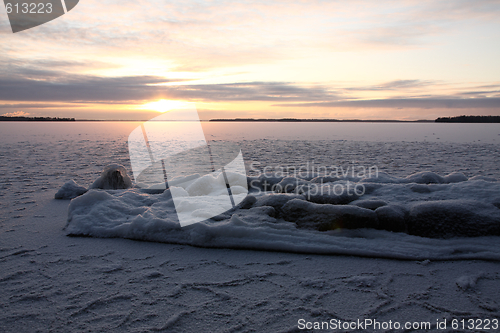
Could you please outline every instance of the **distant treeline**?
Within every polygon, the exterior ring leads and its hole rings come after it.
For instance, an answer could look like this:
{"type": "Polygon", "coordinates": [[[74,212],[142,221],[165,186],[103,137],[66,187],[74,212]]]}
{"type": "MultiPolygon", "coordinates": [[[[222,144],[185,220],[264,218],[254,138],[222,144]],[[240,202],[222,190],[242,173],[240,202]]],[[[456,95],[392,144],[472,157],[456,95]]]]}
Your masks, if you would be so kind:
{"type": "Polygon", "coordinates": [[[459,123],[500,123],[500,116],[469,116],[461,115],[463,116],[451,117],[441,117],[436,119],[435,122],[459,123]]]}
{"type": "Polygon", "coordinates": [[[368,120],[352,119],[348,120],[330,119],[308,119],[286,118],[273,119],[271,118],[265,119],[243,118],[236,118],[232,119],[211,119],[210,122],[434,122],[431,120],[420,120],[412,121],[390,120],[368,120]]]}
{"type": "Polygon", "coordinates": [[[23,117],[25,116],[16,117],[0,116],[0,121],[75,121],[75,118],[69,118],[49,117],[23,117]]]}

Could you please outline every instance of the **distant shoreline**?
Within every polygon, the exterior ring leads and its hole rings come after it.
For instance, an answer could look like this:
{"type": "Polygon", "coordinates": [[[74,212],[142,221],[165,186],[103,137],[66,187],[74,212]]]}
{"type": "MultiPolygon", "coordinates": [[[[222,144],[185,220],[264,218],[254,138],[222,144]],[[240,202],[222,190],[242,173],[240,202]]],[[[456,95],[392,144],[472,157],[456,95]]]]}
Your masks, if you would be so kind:
{"type": "Polygon", "coordinates": [[[463,116],[451,117],[441,117],[436,119],[436,122],[441,123],[496,123],[500,123],[500,116],[469,116],[461,115],[463,116]]]}
{"type": "MultiPolygon", "coordinates": [[[[277,119],[256,119],[237,118],[233,119],[221,119],[199,120],[202,122],[371,122],[394,123],[407,123],[421,122],[425,123],[436,122],[433,120],[416,120],[412,121],[402,120],[366,120],[352,119],[348,120],[330,119],[295,119],[291,118],[277,119]]],[[[62,118],[38,117],[4,117],[0,116],[0,121],[11,121],[34,122],[42,121],[43,122],[88,122],[135,122],[158,121],[163,121],[161,120],[110,120],[88,119],[62,118]]],[[[188,121],[186,120],[168,120],[171,121],[188,121]]]]}
{"type": "MultiPolygon", "coordinates": [[[[202,122],[305,122],[309,123],[332,122],[361,123],[500,123],[500,116],[459,116],[457,117],[441,117],[434,120],[374,120],[352,119],[309,119],[287,118],[225,118],[205,120],[199,120],[202,122]]],[[[136,122],[159,121],[163,120],[109,120],[87,119],[64,118],[52,117],[12,117],[0,116],[0,122],[4,121],[33,122],[136,122]]],[[[168,120],[171,121],[188,121],[186,120],[168,120]]]]}
{"type": "Polygon", "coordinates": [[[0,121],[30,121],[41,122],[39,121],[46,122],[61,122],[76,121],[75,118],[68,118],[48,117],[12,117],[0,116],[0,121]]]}
{"type": "Polygon", "coordinates": [[[208,122],[377,122],[388,123],[395,122],[393,123],[410,122],[412,123],[417,122],[435,122],[435,120],[372,120],[350,119],[343,120],[337,119],[299,119],[293,118],[271,119],[264,119],[242,118],[237,118],[233,119],[212,119],[208,122]]]}

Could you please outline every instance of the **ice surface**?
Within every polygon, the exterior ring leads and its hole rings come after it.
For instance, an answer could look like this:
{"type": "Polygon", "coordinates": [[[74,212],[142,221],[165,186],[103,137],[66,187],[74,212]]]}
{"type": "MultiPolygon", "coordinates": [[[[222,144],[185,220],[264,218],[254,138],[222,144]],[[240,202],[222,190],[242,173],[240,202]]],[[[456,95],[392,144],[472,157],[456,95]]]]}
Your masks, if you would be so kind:
{"type": "MultiPolygon", "coordinates": [[[[236,250],[206,247],[210,237],[201,224],[197,234],[182,230],[172,244],[86,237],[66,237],[64,229],[69,201],[53,199],[58,189],[71,178],[79,184],[91,184],[108,163],[118,163],[131,170],[126,144],[127,135],[138,125],[130,123],[77,122],[73,124],[43,123],[2,123],[0,146],[0,289],[0,331],[5,332],[134,332],[157,331],[186,333],[201,332],[297,332],[297,318],[324,322],[332,318],[348,321],[364,318],[375,318],[380,321],[435,321],[456,318],[477,319],[500,318],[498,237],[434,239],[367,229],[338,229],[326,232],[298,229],[290,222],[281,222],[272,206],[253,207],[257,199],[256,191],[239,204],[244,209],[219,216],[220,229],[234,233],[224,239],[217,230],[212,244],[236,248],[277,249],[281,252],[236,250]],[[178,245],[183,232],[190,245],[196,240],[205,247],[178,245]],[[298,254],[284,252],[323,253],[327,250],[337,254],[357,254],[361,256],[298,254]],[[418,260],[391,260],[376,258],[383,256],[418,260]],[[112,126],[123,128],[121,136],[110,130],[112,126]],[[451,261],[428,260],[424,258],[447,258],[451,261]],[[485,258],[498,260],[454,260],[459,259],[485,258]]],[[[302,123],[296,131],[284,131],[294,140],[261,139],[256,135],[240,144],[249,163],[258,160],[260,172],[269,165],[300,166],[311,160],[318,165],[376,164],[391,177],[405,178],[412,173],[429,170],[443,176],[454,170],[467,176],[470,181],[454,184],[411,184],[365,183],[371,190],[358,200],[383,200],[388,204],[375,210],[380,224],[406,221],[412,201],[471,200],[500,206],[500,194],[494,184],[500,177],[498,145],[466,142],[346,142],[345,133],[360,133],[354,125],[343,132],[328,131],[340,140],[308,141],[299,136],[302,123]],[[416,185],[428,190],[421,194],[410,189],[416,185]]],[[[137,205],[139,210],[102,214],[106,225],[123,217],[159,215],[160,207],[148,214],[158,194],[137,193],[130,198],[132,206],[122,196],[126,209],[137,205]]],[[[137,233],[147,230],[150,238],[155,225],[165,221],[144,219],[144,223],[137,223],[137,233]]],[[[106,193],[105,202],[135,190],[93,191],[106,193]]],[[[267,127],[270,134],[279,137],[274,123],[254,125],[267,127]]],[[[97,200],[95,210],[87,212],[94,218],[101,211],[97,200]]],[[[131,226],[123,224],[134,237],[131,226]]],[[[349,124],[341,123],[338,128],[342,130],[349,124]]],[[[393,135],[384,127],[384,136],[393,135]]],[[[317,134],[326,135],[326,127],[317,134]]],[[[238,128],[235,137],[242,137],[238,128]]]]}

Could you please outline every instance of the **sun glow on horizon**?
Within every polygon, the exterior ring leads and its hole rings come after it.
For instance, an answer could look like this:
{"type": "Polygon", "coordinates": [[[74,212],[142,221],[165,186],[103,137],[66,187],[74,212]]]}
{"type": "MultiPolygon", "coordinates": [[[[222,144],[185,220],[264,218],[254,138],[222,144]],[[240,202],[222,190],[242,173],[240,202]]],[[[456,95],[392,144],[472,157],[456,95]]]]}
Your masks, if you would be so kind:
{"type": "Polygon", "coordinates": [[[171,110],[178,109],[184,109],[189,107],[192,106],[192,103],[184,102],[186,101],[160,99],[160,100],[152,102],[147,103],[140,106],[139,109],[147,110],[151,110],[163,113],[171,110]]]}

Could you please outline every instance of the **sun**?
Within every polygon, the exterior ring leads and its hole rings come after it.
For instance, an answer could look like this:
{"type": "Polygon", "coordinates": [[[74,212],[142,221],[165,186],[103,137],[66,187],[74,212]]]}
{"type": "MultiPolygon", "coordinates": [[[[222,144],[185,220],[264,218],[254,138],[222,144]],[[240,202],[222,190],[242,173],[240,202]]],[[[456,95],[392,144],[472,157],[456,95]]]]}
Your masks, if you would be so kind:
{"type": "Polygon", "coordinates": [[[178,109],[182,109],[186,108],[191,104],[186,102],[177,100],[168,100],[162,99],[160,100],[144,104],[138,108],[146,110],[152,110],[163,113],[171,110],[178,109]]]}

